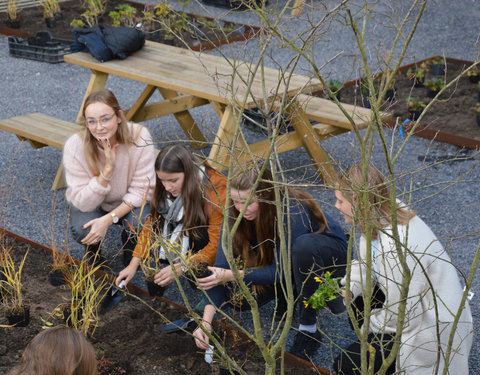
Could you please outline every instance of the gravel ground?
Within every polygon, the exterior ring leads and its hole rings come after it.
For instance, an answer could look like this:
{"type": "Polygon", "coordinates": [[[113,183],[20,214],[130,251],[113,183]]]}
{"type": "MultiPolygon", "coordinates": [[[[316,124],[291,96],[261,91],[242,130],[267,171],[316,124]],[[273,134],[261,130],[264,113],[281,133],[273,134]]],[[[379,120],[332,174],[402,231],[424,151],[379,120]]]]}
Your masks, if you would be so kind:
{"type": "MultiPolygon", "coordinates": [[[[428,167],[425,157],[453,155],[461,151],[453,146],[432,142],[413,137],[396,164],[397,171],[410,173],[407,183],[413,181],[413,206],[443,241],[460,272],[467,273],[478,244],[480,201],[478,192],[479,172],[479,157],[468,151],[469,160],[448,162],[428,167]]],[[[64,190],[54,191],[50,190],[61,156],[61,151],[50,147],[35,150],[9,133],[0,131],[0,210],[1,226],[37,242],[63,249],[67,247],[76,256],[80,256],[83,249],[69,238],[66,222],[67,206],[64,199],[64,190]]],[[[90,76],[86,69],[68,64],[56,65],[9,57],[6,37],[0,36],[0,64],[2,68],[2,82],[0,92],[0,119],[35,112],[40,112],[69,121],[74,121],[90,76]]],[[[408,62],[442,54],[449,57],[472,60],[474,48],[478,42],[480,10],[479,2],[474,0],[457,1],[439,0],[428,4],[425,15],[408,51],[408,62]]],[[[341,52],[341,57],[323,67],[323,71],[340,80],[348,80],[358,77],[352,60],[357,54],[353,35],[333,22],[311,53],[319,67],[341,52]]],[[[356,154],[353,134],[345,134],[323,142],[325,149],[343,166],[351,164],[356,154]]],[[[322,202],[325,210],[339,220],[339,216],[331,206],[334,202],[333,192],[322,189],[316,182],[312,168],[306,167],[288,174],[292,180],[313,183],[309,190],[322,202]]],[[[369,59],[376,61],[375,50],[392,42],[392,29],[384,19],[373,18],[367,35],[369,59]]],[[[182,131],[171,115],[156,121],[149,121],[147,125],[160,144],[184,137],[182,131]]],[[[333,317],[327,313],[320,313],[319,324],[343,347],[352,336],[345,317],[333,317]]],[[[114,77],[106,83],[116,94],[124,107],[128,108],[143,88],[137,83],[114,77]]],[[[257,20],[250,13],[228,13],[223,9],[192,3],[186,8],[189,12],[209,14],[238,22],[256,24],[257,20]]],[[[206,134],[211,140],[219,119],[211,109],[203,108],[192,112],[198,122],[210,131],[206,134]]],[[[310,163],[304,150],[299,149],[280,155],[284,169],[293,169],[310,163]]],[[[272,43],[271,52],[266,59],[266,65],[285,67],[292,57],[290,52],[272,43]]],[[[257,53],[258,42],[253,40],[247,43],[223,47],[221,52],[230,55],[250,56],[257,53]]],[[[120,270],[120,261],[114,257],[119,245],[119,229],[114,227],[105,244],[114,271],[120,270]]],[[[283,25],[287,37],[310,28],[308,20],[285,17],[283,25]]],[[[328,368],[337,351],[333,346],[325,345],[313,359],[316,364],[328,368]]],[[[472,374],[480,373],[480,346],[475,338],[470,360],[472,374]]],[[[479,323],[480,297],[476,296],[471,303],[476,331],[479,323]]],[[[381,149],[376,145],[373,158],[379,167],[383,166],[381,149]]],[[[388,139],[396,149],[399,139],[398,134],[387,131],[388,139]]],[[[313,2],[318,7],[332,8],[338,1],[313,2]]],[[[298,72],[308,74],[309,70],[305,61],[299,61],[298,72]]],[[[271,0],[267,9],[274,9],[283,5],[285,0],[277,3],[271,0]]],[[[179,300],[174,287],[165,296],[179,300]]],[[[388,7],[382,3],[375,5],[380,12],[388,12],[388,7]]],[[[266,322],[271,312],[268,306],[262,310],[266,322]]],[[[249,141],[258,138],[258,134],[247,131],[249,141]]],[[[480,292],[479,280],[475,278],[473,290],[480,292]]],[[[318,21],[322,14],[316,11],[311,20],[318,21]]]]}

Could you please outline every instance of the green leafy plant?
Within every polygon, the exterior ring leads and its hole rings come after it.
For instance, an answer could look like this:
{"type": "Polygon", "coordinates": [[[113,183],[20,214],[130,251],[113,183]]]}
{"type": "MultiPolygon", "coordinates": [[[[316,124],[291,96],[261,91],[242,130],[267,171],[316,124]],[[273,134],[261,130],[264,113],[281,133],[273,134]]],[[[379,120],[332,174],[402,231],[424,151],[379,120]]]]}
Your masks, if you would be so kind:
{"type": "Polygon", "coordinates": [[[424,85],[428,88],[433,91],[438,91],[444,87],[445,85],[444,80],[440,78],[432,78],[425,80],[424,85]]]}
{"type": "Polygon", "coordinates": [[[467,76],[471,77],[472,76],[479,76],[480,74],[480,68],[477,66],[476,66],[467,72],[467,76]]]}
{"type": "Polygon", "coordinates": [[[406,75],[409,80],[413,80],[415,79],[419,82],[423,82],[425,78],[426,73],[430,70],[429,69],[426,63],[424,62],[419,65],[414,67],[415,68],[409,68],[406,73],[406,75]]]}
{"type": "Polygon", "coordinates": [[[326,94],[326,98],[329,99],[333,99],[332,96],[337,96],[342,88],[343,88],[343,84],[341,81],[334,79],[330,79],[328,83],[328,86],[332,93],[331,94],[327,93],[326,94]]]}
{"type": "Polygon", "coordinates": [[[84,27],[86,26],[85,22],[79,19],[73,19],[70,24],[70,27],[73,28],[80,27],[84,27]]]}
{"type": "MultiPolygon", "coordinates": [[[[476,105],[472,108],[478,117],[479,115],[480,117],[480,103],[476,103],[476,105]]],[[[479,85],[480,87],[480,84],[479,85]]]]}
{"type": "Polygon", "coordinates": [[[436,65],[444,65],[445,63],[445,59],[442,57],[437,57],[439,58],[435,58],[428,61],[427,63],[429,66],[436,65]]]}
{"type": "Polygon", "coordinates": [[[422,101],[416,98],[410,96],[406,98],[406,101],[408,109],[414,111],[422,111],[424,107],[425,109],[426,104],[422,101]]]}
{"type": "Polygon", "coordinates": [[[339,286],[339,281],[342,277],[333,277],[331,272],[327,271],[320,277],[316,276],[314,279],[319,283],[317,290],[305,301],[303,301],[305,308],[309,306],[316,310],[318,310],[326,307],[326,302],[335,298],[338,296],[341,290],[339,286]]]}
{"type": "Polygon", "coordinates": [[[123,25],[129,27],[134,27],[136,24],[136,19],[137,9],[129,4],[121,4],[116,7],[116,11],[111,11],[109,14],[113,21],[113,26],[118,26],[123,25]]]}

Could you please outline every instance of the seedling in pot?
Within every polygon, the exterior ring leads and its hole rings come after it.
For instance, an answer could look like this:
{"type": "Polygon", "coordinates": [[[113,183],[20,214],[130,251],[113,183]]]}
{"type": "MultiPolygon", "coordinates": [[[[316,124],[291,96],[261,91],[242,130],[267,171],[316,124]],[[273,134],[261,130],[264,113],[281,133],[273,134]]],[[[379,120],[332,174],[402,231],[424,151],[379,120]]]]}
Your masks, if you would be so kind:
{"type": "Polygon", "coordinates": [[[420,66],[416,66],[413,68],[409,68],[406,73],[407,78],[414,81],[414,87],[422,87],[425,79],[425,76],[428,71],[428,67],[425,62],[424,62],[419,65],[420,66]]]}
{"type": "Polygon", "coordinates": [[[326,91],[326,98],[332,100],[335,96],[339,101],[340,99],[340,92],[343,87],[343,83],[341,81],[334,79],[330,79],[328,83],[328,87],[331,92],[326,91]]]}
{"type": "Polygon", "coordinates": [[[99,310],[103,299],[108,291],[109,282],[106,277],[99,278],[95,277],[95,273],[102,267],[101,265],[93,266],[89,266],[83,261],[78,264],[73,264],[68,270],[66,277],[67,285],[71,290],[72,295],[70,301],[71,316],[70,317],[71,326],[78,330],[86,336],[89,334],[93,335],[98,320],[99,310]]]}
{"type": "Polygon", "coordinates": [[[4,280],[0,281],[2,290],[3,300],[8,320],[10,325],[14,325],[18,327],[23,327],[29,325],[29,307],[24,305],[22,291],[21,275],[28,253],[28,249],[17,268],[12,253],[12,249],[8,249],[1,245],[0,248],[3,265],[3,270],[4,280]]]}
{"type": "Polygon", "coordinates": [[[427,64],[429,65],[432,75],[436,76],[440,76],[444,75],[445,71],[445,60],[443,57],[439,57],[431,60],[429,60],[427,64]]]}
{"type": "Polygon", "coordinates": [[[70,262],[69,256],[62,252],[57,251],[53,251],[52,256],[52,261],[51,268],[49,274],[49,281],[51,285],[56,286],[65,284],[65,273],[67,272],[67,268],[70,262]]]}
{"type": "Polygon", "coordinates": [[[445,85],[444,80],[440,78],[434,78],[426,80],[425,80],[424,84],[429,90],[427,94],[429,97],[434,98],[438,91],[440,91],[445,85]]]}
{"type": "Polygon", "coordinates": [[[413,121],[417,120],[424,108],[425,108],[426,104],[422,101],[413,97],[407,97],[406,101],[409,114],[409,119],[413,121]]]}

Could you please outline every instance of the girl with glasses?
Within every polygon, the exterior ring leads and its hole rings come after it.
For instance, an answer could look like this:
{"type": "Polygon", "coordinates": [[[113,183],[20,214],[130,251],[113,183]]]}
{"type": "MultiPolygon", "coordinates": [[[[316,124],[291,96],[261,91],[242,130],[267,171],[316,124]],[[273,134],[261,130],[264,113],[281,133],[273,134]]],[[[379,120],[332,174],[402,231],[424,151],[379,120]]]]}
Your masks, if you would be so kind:
{"type": "Polygon", "coordinates": [[[67,185],[66,198],[70,205],[70,222],[73,238],[86,247],[87,260],[92,263],[100,263],[103,259],[100,253],[100,245],[112,223],[122,225],[123,260],[124,264],[129,264],[136,241],[134,232],[138,230],[150,212],[149,202],[155,183],[154,163],[155,152],[151,136],[148,130],[141,125],[126,121],[124,114],[114,94],[107,89],[89,94],[83,107],[84,127],[83,131],[70,137],[64,146],[63,161],[67,185]]]}

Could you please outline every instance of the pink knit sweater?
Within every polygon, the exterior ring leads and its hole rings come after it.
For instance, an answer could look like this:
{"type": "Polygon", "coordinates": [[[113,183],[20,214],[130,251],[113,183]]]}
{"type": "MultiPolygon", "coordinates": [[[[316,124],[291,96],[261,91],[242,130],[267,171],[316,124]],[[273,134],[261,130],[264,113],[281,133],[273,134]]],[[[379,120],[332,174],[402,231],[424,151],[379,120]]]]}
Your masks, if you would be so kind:
{"type": "MultiPolygon", "coordinates": [[[[150,133],[147,128],[143,127],[137,139],[133,145],[120,145],[117,150],[115,168],[111,180],[106,187],[102,186],[90,170],[84,152],[81,134],[72,135],[65,143],[63,155],[63,162],[67,184],[66,199],[78,209],[84,212],[91,212],[100,206],[106,211],[111,211],[123,202],[139,208],[147,195],[147,201],[150,201],[155,183],[155,173],[154,169],[155,151],[150,133]]],[[[128,123],[131,134],[135,134],[139,124],[128,123]]],[[[99,148],[100,152],[100,168],[104,165],[105,161],[103,150],[99,148]]]]}

